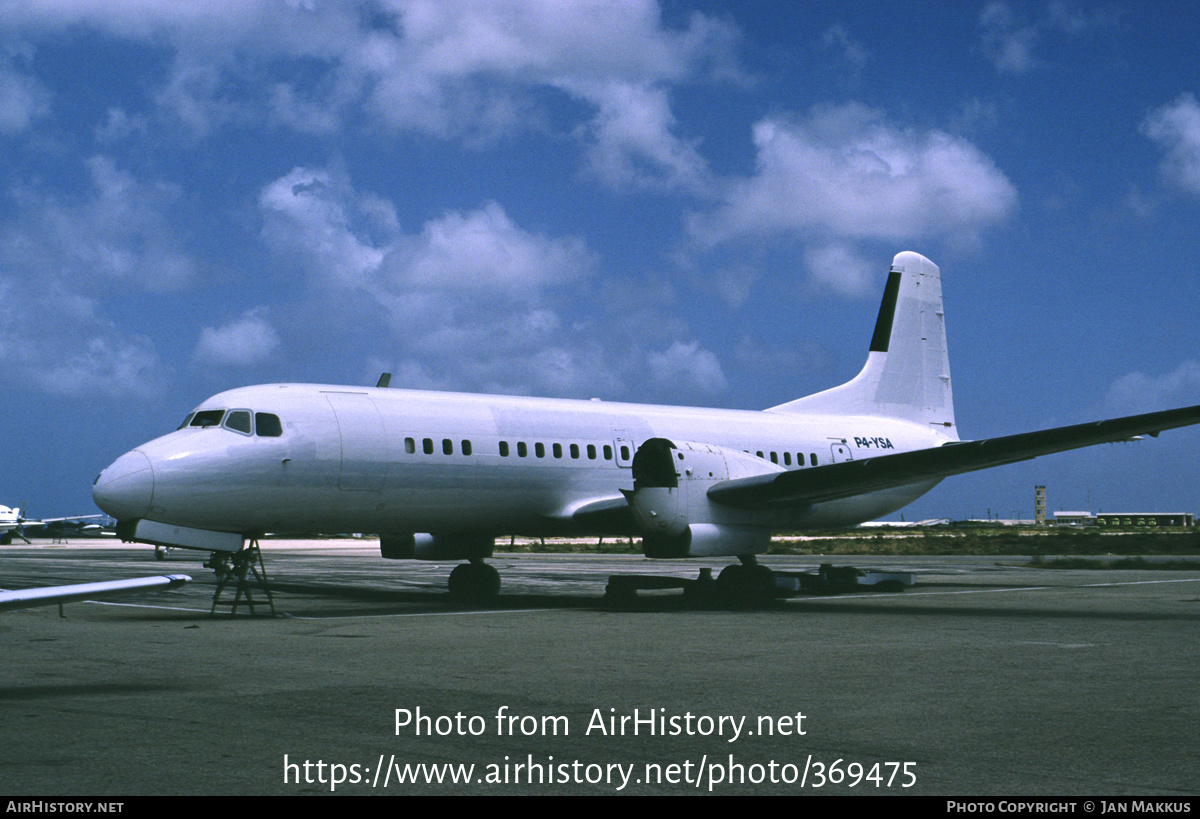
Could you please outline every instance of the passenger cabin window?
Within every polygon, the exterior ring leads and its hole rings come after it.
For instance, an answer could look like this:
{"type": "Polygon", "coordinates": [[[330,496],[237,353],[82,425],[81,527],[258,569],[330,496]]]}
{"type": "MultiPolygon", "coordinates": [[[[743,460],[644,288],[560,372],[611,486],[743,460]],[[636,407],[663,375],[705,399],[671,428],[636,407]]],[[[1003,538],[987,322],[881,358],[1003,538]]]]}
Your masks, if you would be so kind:
{"type": "Polygon", "coordinates": [[[453,455],[453,442],[449,439],[443,439],[442,444],[442,450],[445,455],[453,455]]]}
{"type": "Polygon", "coordinates": [[[283,430],[280,418],[276,414],[259,412],[255,414],[255,426],[257,435],[263,437],[282,437],[283,430]]]}
{"type": "Polygon", "coordinates": [[[464,456],[468,456],[472,455],[472,445],[470,441],[465,439],[461,441],[461,451],[464,456]]]}
{"type": "Polygon", "coordinates": [[[502,457],[508,457],[510,453],[509,449],[509,445],[507,441],[500,441],[499,444],[499,452],[502,457]]]}
{"type": "Polygon", "coordinates": [[[404,442],[405,450],[406,454],[416,454],[416,447],[415,438],[407,437],[404,442]]]}
{"type": "Polygon", "coordinates": [[[252,431],[251,413],[247,410],[235,410],[228,413],[224,421],[224,426],[229,429],[246,435],[250,435],[252,431]]]}

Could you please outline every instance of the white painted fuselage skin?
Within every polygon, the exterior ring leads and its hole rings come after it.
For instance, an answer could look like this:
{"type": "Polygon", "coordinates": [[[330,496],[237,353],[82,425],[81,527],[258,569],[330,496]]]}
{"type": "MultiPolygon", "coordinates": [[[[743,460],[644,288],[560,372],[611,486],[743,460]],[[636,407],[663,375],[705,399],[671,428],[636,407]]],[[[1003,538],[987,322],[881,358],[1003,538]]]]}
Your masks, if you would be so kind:
{"type": "Polygon", "coordinates": [[[786,470],[840,470],[833,463],[934,448],[956,439],[939,269],[919,254],[903,251],[893,261],[865,365],[859,375],[843,385],[760,412],[553,399],[297,384],[262,385],[223,392],[202,403],[179,430],[129,451],[101,473],[92,490],[99,507],[121,521],[117,533],[129,540],[237,552],[244,540],[268,532],[310,533],[379,532],[384,557],[477,560],[490,554],[495,538],[507,535],[640,535],[646,555],[658,557],[737,555],[745,565],[768,547],[771,531],[786,528],[849,526],[898,510],[931,488],[944,473],[924,472],[888,484],[864,482],[829,494],[758,490],[786,470]],[[751,498],[716,500],[731,488],[750,488],[751,498]]]}
{"type": "Polygon", "coordinates": [[[931,489],[941,478],[1072,449],[1200,423],[1200,406],[968,442],[958,443],[939,268],[921,255],[905,250],[893,259],[863,369],[849,382],[763,411],[747,411],[304,384],[261,385],[225,391],[203,402],[177,430],[126,453],[100,474],[92,492],[99,507],[118,520],[117,534],[127,540],[213,551],[244,552],[244,542],[268,532],[307,533],[378,532],[382,557],[471,561],[451,574],[451,589],[474,595],[498,591],[498,575],[483,563],[498,537],[509,535],[639,535],[647,557],[738,556],[729,586],[769,592],[772,587],[753,556],[767,550],[773,530],[850,526],[897,511],[931,489]]]}
{"type": "MultiPolygon", "coordinates": [[[[837,461],[937,446],[950,440],[948,431],[894,418],[796,414],[302,384],[279,384],[241,388],[214,395],[196,409],[271,413],[281,420],[282,434],[273,438],[220,426],[187,426],[143,445],[121,457],[98,477],[94,492],[99,507],[120,520],[140,518],[176,525],[253,536],[266,532],[346,532],[508,535],[618,534],[584,527],[571,516],[583,505],[622,498],[621,491],[634,489],[630,466],[636,447],[650,438],[699,443],[747,454],[743,464],[727,458],[728,472],[713,479],[734,478],[774,469],[804,469],[837,461]]],[[[930,489],[936,481],[801,508],[768,511],[728,510],[729,523],[769,528],[847,526],[896,511],[930,489]]]]}
{"type": "Polygon", "coordinates": [[[6,506],[0,506],[0,533],[13,530],[19,525],[20,510],[17,508],[10,508],[6,506]]]}

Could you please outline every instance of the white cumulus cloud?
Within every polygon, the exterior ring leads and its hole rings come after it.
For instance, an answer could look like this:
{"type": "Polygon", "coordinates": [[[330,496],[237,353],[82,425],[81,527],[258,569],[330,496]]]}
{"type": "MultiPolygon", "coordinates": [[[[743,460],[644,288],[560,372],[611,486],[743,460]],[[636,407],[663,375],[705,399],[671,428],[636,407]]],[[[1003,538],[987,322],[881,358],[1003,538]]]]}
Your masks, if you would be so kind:
{"type": "Polygon", "coordinates": [[[466,212],[450,212],[427,222],[419,235],[406,240],[388,260],[388,273],[396,283],[421,289],[435,288],[468,291],[485,290],[517,292],[565,283],[586,276],[595,267],[595,260],[582,241],[574,238],[555,238],[534,234],[517,226],[498,203],[490,202],[477,210],[466,212]]]}
{"type": "Polygon", "coordinates": [[[875,266],[855,252],[853,248],[839,244],[809,246],[805,251],[804,259],[813,281],[824,287],[849,297],[856,297],[875,292],[875,266]]]}
{"type": "Polygon", "coordinates": [[[26,130],[34,120],[49,113],[50,107],[50,94],[39,81],[8,66],[0,60],[0,135],[11,135],[26,130]]]}
{"type": "Polygon", "coordinates": [[[367,275],[377,269],[391,243],[396,241],[398,230],[394,210],[373,197],[357,195],[344,175],[326,169],[297,167],[284,176],[266,185],[260,193],[259,206],[264,219],[263,236],[280,255],[301,265],[313,278],[347,286],[362,285],[367,275]]]}
{"type": "Polygon", "coordinates": [[[843,261],[842,290],[854,293],[862,284],[853,243],[866,240],[884,240],[894,245],[931,237],[968,247],[978,244],[982,231],[1009,218],[1017,209],[1017,192],[1009,180],[985,154],[967,140],[936,129],[904,128],[890,123],[881,112],[856,103],[819,107],[802,119],[772,118],[760,121],[752,133],[759,161],[755,175],[731,182],[721,206],[712,213],[692,215],[688,225],[695,240],[707,246],[749,237],[790,234],[812,245],[807,256],[808,267],[820,276],[828,276],[830,255],[835,249],[843,261]]]}
{"type": "Polygon", "coordinates": [[[184,290],[193,282],[196,272],[194,258],[179,249],[183,242],[169,217],[181,197],[181,189],[169,183],[145,181],[118,167],[111,158],[97,155],[85,161],[91,184],[85,198],[58,198],[35,189],[19,188],[11,192],[23,215],[0,231],[0,261],[18,269],[40,272],[48,278],[85,282],[116,281],[152,291],[167,292],[184,290]]]}
{"type": "Polygon", "coordinates": [[[1131,372],[1115,380],[1105,396],[1105,410],[1116,415],[1138,414],[1181,406],[1200,404],[1200,361],[1190,359],[1181,363],[1174,371],[1157,376],[1148,375],[1141,372],[1131,372]]]}
{"type": "Polygon", "coordinates": [[[979,15],[983,54],[1000,73],[1027,74],[1047,62],[1036,53],[1040,50],[1046,51],[1062,42],[1063,38],[1080,38],[1098,29],[1112,28],[1118,24],[1122,11],[1116,4],[1102,4],[1095,8],[1084,8],[1064,0],[1051,0],[1041,14],[1034,19],[1028,19],[1003,0],[994,0],[984,6],[979,15]]]}
{"type": "Polygon", "coordinates": [[[1200,194],[1200,105],[1193,94],[1185,93],[1173,102],[1156,109],[1147,116],[1141,126],[1142,132],[1156,143],[1165,152],[1161,168],[1163,176],[1173,184],[1189,192],[1200,194]]]}
{"type": "Polygon", "coordinates": [[[28,283],[0,273],[0,302],[15,308],[0,312],[0,356],[13,384],[33,387],[43,393],[76,397],[98,394],[112,396],[146,398],[160,393],[169,375],[150,339],[123,331],[100,314],[95,301],[59,283],[28,283]],[[38,321],[28,322],[28,316],[38,316],[38,321]]]}
{"type": "Polygon", "coordinates": [[[576,328],[563,326],[558,307],[574,288],[586,285],[598,268],[597,258],[581,239],[571,236],[553,236],[521,227],[494,201],[474,209],[449,211],[426,221],[418,230],[405,232],[398,222],[391,202],[357,191],[343,172],[324,168],[297,168],[262,188],[258,202],[264,221],[263,236],[270,248],[300,272],[297,291],[308,302],[302,311],[345,326],[380,321],[398,360],[421,360],[421,380],[517,391],[548,391],[558,393],[585,388],[596,367],[596,355],[576,328]]]}
{"type": "MultiPolygon", "coordinates": [[[[7,28],[32,39],[68,30],[93,30],[171,50],[172,68],[152,94],[160,112],[201,138],[227,126],[267,120],[304,132],[331,133],[364,116],[383,129],[479,142],[546,126],[581,137],[586,166],[608,184],[692,189],[703,182],[704,165],[691,140],[679,134],[670,106],[670,89],[686,81],[737,79],[734,26],[714,17],[694,12],[680,25],[666,26],[658,0],[488,0],[384,0],[371,4],[245,0],[210,2],[0,0],[0,33],[7,28]]],[[[11,127],[19,127],[33,112],[37,90],[19,77],[0,75],[0,101],[11,96],[11,127]]]]}
{"type": "Polygon", "coordinates": [[[667,350],[648,354],[647,359],[653,383],[657,386],[663,397],[670,398],[676,395],[689,396],[699,395],[708,396],[720,393],[728,388],[728,383],[717,357],[711,352],[700,347],[698,342],[685,343],[675,340],[667,350]]]}
{"type": "Polygon", "coordinates": [[[984,53],[999,72],[1021,74],[1030,71],[1038,64],[1034,51],[1041,37],[1038,27],[1031,24],[1021,25],[1007,2],[991,2],[984,7],[980,14],[984,53]]]}
{"type": "Polygon", "coordinates": [[[266,361],[280,345],[280,338],[268,319],[266,308],[257,308],[246,313],[237,320],[216,328],[204,327],[194,353],[195,360],[203,364],[242,367],[252,366],[266,361]]]}

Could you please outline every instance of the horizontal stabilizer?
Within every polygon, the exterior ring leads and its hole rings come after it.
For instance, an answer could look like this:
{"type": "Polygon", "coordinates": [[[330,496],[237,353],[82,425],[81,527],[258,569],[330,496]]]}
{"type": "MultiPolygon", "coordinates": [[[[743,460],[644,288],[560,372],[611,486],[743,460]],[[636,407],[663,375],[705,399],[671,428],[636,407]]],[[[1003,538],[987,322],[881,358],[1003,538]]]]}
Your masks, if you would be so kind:
{"type": "Polygon", "coordinates": [[[710,500],[729,506],[752,509],[803,505],[834,500],[1017,462],[1053,453],[1099,444],[1126,440],[1139,435],[1156,435],[1161,431],[1200,423],[1200,406],[1184,408],[975,441],[951,442],[938,447],[839,463],[824,466],[730,480],[715,485],[707,492],[710,500]]]}

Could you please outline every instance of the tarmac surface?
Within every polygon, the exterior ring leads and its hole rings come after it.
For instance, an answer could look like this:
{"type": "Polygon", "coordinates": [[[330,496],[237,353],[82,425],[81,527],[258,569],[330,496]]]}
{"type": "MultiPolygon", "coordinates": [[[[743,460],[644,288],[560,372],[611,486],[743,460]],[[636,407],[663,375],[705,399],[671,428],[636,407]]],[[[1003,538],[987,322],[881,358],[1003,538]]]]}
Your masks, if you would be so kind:
{"type": "MultiPolygon", "coordinates": [[[[904,593],[801,597],[750,607],[698,607],[677,591],[647,593],[616,607],[603,599],[608,574],[645,572],[693,577],[703,565],[719,570],[726,560],[662,561],[607,555],[496,555],[504,591],[486,607],[453,604],[444,590],[450,564],[381,560],[374,541],[345,542],[266,542],[263,552],[279,616],[209,614],[216,579],[198,554],[174,550],[160,563],[150,548],[83,541],[0,548],[0,587],[11,589],[179,573],[195,578],[186,588],[84,603],[0,613],[0,796],[85,796],[165,794],[841,794],[1177,796],[1200,794],[1200,640],[1200,571],[1067,571],[1025,567],[1023,558],[839,558],[833,562],[916,573],[918,584],[904,593]]],[[[828,557],[769,557],[762,561],[776,569],[813,570],[828,557]]]]}

